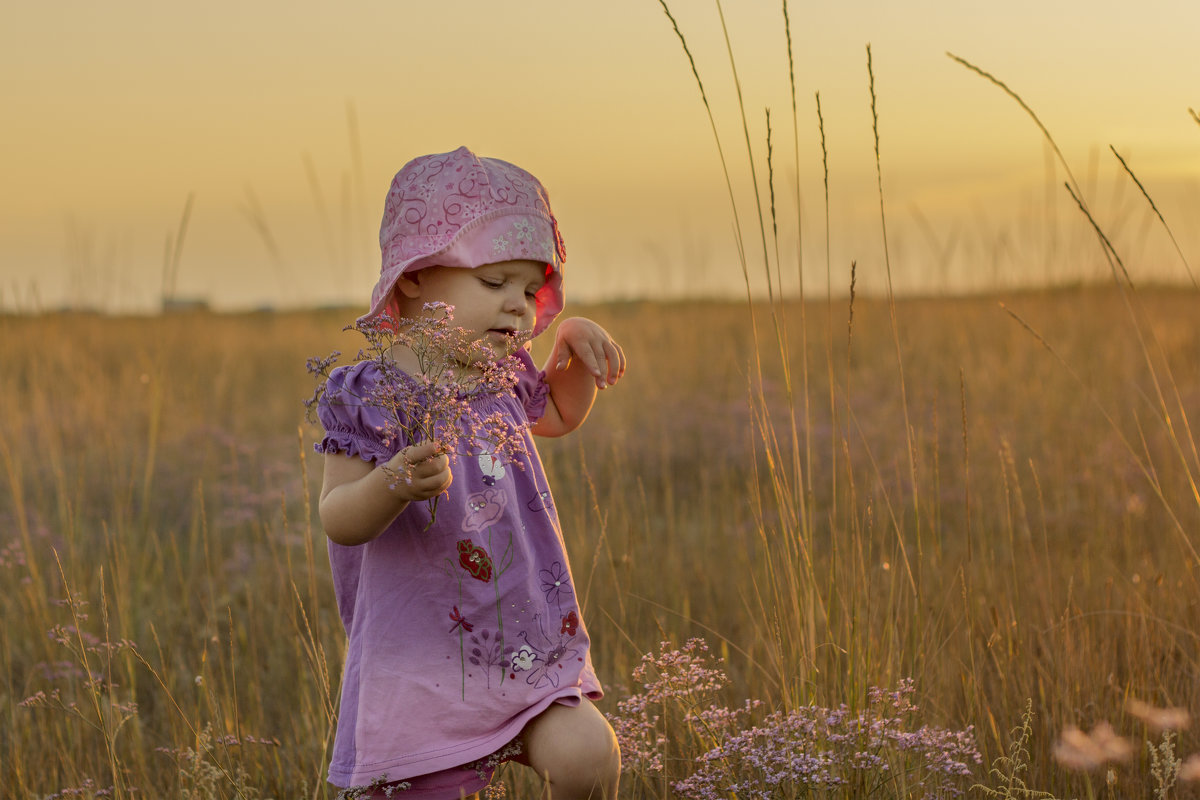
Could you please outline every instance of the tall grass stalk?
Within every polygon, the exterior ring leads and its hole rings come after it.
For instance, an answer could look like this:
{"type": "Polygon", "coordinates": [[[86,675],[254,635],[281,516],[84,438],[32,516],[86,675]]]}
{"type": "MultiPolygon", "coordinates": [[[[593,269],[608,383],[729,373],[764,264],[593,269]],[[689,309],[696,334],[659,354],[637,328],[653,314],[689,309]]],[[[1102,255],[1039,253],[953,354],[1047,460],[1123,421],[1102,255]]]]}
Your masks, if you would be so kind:
{"type": "MultiPolygon", "coordinates": [[[[771,414],[765,408],[762,364],[747,254],[741,236],[741,218],[718,129],[702,80],[686,40],[665,0],[659,0],[686,54],[706,109],[728,190],[748,303],[752,334],[753,382],[749,396],[755,433],[751,443],[762,448],[767,463],[766,474],[752,473],[755,496],[765,484],[783,516],[773,541],[766,511],[759,501],[752,506],[759,512],[758,532],[766,550],[773,553],[781,543],[784,567],[769,573],[769,587],[766,598],[756,589],[757,601],[764,614],[774,618],[776,664],[788,703],[800,697],[798,688],[805,680],[804,674],[787,676],[790,666],[811,663],[805,653],[811,654],[817,645],[815,619],[828,617],[824,609],[813,610],[824,602],[814,589],[816,576],[811,550],[811,519],[808,509],[809,499],[805,484],[806,465],[811,462],[811,445],[801,448],[796,393],[783,308],[781,265],[776,253],[776,277],[772,278],[764,212],[753,147],[732,45],[720,0],[716,4],[736,94],[760,236],[765,283],[786,400],[787,439],[781,442],[771,414]],[[778,633],[783,630],[805,631],[798,648],[778,633]]],[[[774,200],[774,175],[770,156],[772,152],[768,109],[767,114],[768,187],[772,230],[777,231],[778,223],[774,200]]],[[[804,328],[804,373],[807,379],[807,332],[804,328]]],[[[803,399],[807,410],[807,387],[803,399]]]]}
{"type": "Polygon", "coordinates": [[[177,231],[174,235],[168,234],[164,247],[163,270],[161,292],[161,302],[165,305],[167,301],[174,300],[176,296],[178,275],[182,258],[183,246],[186,236],[194,204],[195,192],[190,192],[186,199],[177,231]]]}
{"type": "Polygon", "coordinates": [[[1126,173],[1135,184],[1167,234],[1181,261],[1194,288],[1200,289],[1200,285],[1175,237],[1173,232],[1147,190],[1127,163],[1114,146],[1110,145],[1110,150],[1117,159],[1126,173]]]}
{"type": "Polygon", "coordinates": [[[965,59],[947,51],[946,55],[951,59],[990,82],[1002,90],[1020,106],[1033,121],[1042,133],[1045,141],[1052,149],[1059,163],[1063,168],[1067,176],[1068,182],[1077,195],[1082,195],[1069,163],[1065,157],[1048,129],[1031,107],[1013,90],[1003,81],[988,72],[965,59]]]}
{"type": "MultiPolygon", "coordinates": [[[[947,53],[949,57],[993,83],[1018,103],[1034,121],[1058,157],[1069,178],[1065,185],[1065,189],[1089,224],[1100,244],[1115,284],[1118,288],[1154,390],[1153,409],[1167,431],[1169,442],[1182,464],[1190,487],[1193,501],[1200,507],[1200,458],[1184,405],[1169,363],[1151,325],[1135,303],[1136,288],[1126,265],[1088,207],[1065,159],[1049,131],[1025,101],[1002,81],[960,57],[947,53]],[[1164,392],[1164,383],[1172,389],[1175,416],[1164,392]],[[1152,355],[1146,336],[1156,340],[1157,359],[1152,355]],[[1178,416],[1179,426],[1173,419],[1178,416]],[[1189,463],[1189,451],[1193,463],[1189,463]]],[[[1173,243],[1175,239],[1153,200],[1115,148],[1110,148],[1140,190],[1149,205],[1165,227],[1173,243]]],[[[1168,510],[1182,544],[1192,557],[1200,562],[1200,555],[1190,533],[1181,526],[1173,508],[1168,510]]],[[[1149,462],[1142,470],[1161,501],[1166,502],[1154,479],[1150,454],[1146,452],[1149,462]]],[[[1194,284],[1195,279],[1181,251],[1180,255],[1194,284]]]]}
{"type": "MultiPolygon", "coordinates": [[[[895,297],[887,232],[880,149],[879,123],[871,49],[869,43],[866,48],[874,143],[874,149],[883,251],[887,284],[887,298],[898,371],[898,381],[906,436],[913,518],[918,557],[923,554],[921,533],[922,525],[913,430],[909,414],[909,407],[899,326],[896,313],[895,297]]],[[[898,543],[913,594],[917,596],[919,592],[904,538],[904,528],[897,524],[895,530],[898,543]]],[[[894,524],[898,521],[893,514],[894,524]]]]}
{"type": "MultiPolygon", "coordinates": [[[[801,333],[800,341],[802,389],[804,408],[802,423],[804,442],[803,451],[805,459],[803,471],[804,481],[803,491],[809,499],[808,505],[810,509],[813,495],[813,449],[811,437],[812,416],[810,399],[807,309],[805,284],[803,220],[800,187],[801,182],[797,98],[791,31],[787,0],[782,1],[783,22],[788,54],[789,92],[792,110],[794,199],[796,214],[796,267],[801,333]]],[[[780,263],[779,274],[783,274],[777,251],[777,263],[780,263]]],[[[811,519],[806,527],[811,530],[811,519]]],[[[781,285],[780,291],[781,301],[783,294],[781,285]]],[[[774,208],[771,214],[774,221],[774,208]]]]}

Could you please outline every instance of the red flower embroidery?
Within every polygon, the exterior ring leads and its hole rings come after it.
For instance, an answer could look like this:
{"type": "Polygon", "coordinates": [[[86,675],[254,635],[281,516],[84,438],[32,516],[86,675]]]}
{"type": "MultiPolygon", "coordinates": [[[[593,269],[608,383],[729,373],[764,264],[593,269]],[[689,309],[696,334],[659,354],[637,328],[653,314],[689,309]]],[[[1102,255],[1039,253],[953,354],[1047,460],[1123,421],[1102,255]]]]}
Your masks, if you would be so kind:
{"type": "Polygon", "coordinates": [[[464,539],[457,542],[460,565],[474,578],[484,582],[490,582],[492,575],[493,563],[487,552],[483,547],[476,545],[469,539],[464,539]]]}
{"type": "Polygon", "coordinates": [[[576,635],[579,622],[578,617],[575,611],[572,611],[562,618],[562,623],[560,633],[570,636],[576,635]]]}

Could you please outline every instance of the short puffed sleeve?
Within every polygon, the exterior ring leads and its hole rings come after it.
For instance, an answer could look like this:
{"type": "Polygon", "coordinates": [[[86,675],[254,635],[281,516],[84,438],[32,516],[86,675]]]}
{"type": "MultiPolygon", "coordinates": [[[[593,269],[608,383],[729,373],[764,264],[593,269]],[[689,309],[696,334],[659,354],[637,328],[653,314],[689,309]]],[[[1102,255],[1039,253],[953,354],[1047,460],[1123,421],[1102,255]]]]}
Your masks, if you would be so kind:
{"type": "Polygon", "coordinates": [[[369,360],[337,368],[331,372],[317,409],[317,415],[326,432],[322,440],[315,445],[316,452],[327,454],[340,453],[361,458],[376,465],[386,462],[403,447],[405,443],[394,440],[385,442],[385,420],[381,408],[365,403],[379,377],[377,364],[369,360]]]}
{"type": "Polygon", "coordinates": [[[519,348],[514,356],[520,361],[520,368],[517,372],[518,380],[514,390],[517,397],[524,409],[531,424],[535,423],[543,416],[549,393],[549,387],[545,380],[545,371],[538,370],[533,361],[532,356],[526,348],[519,348]]]}

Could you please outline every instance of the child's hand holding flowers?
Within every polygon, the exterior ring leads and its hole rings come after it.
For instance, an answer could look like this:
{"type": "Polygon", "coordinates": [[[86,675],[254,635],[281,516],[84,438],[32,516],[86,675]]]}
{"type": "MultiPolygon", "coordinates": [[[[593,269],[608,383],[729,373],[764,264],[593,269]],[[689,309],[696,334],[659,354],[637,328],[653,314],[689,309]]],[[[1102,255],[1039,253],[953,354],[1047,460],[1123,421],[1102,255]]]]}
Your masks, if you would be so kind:
{"type": "MultiPolygon", "coordinates": [[[[358,353],[358,359],[373,361],[381,378],[361,396],[339,397],[332,402],[353,402],[380,409],[386,422],[378,431],[385,446],[397,440],[409,443],[381,467],[388,480],[387,489],[402,502],[427,501],[433,525],[439,496],[451,485],[451,461],[459,454],[474,454],[481,448],[503,462],[523,469],[526,451],[521,429],[515,429],[497,413],[485,416],[471,405],[470,398],[478,393],[511,392],[518,380],[519,362],[511,353],[494,360],[489,345],[469,331],[454,325],[454,307],[443,302],[425,303],[422,316],[394,321],[386,315],[349,326],[363,335],[368,345],[358,353]],[[392,357],[396,347],[405,348],[417,362],[412,374],[405,372],[392,357]]],[[[306,405],[314,410],[325,393],[337,352],[327,359],[309,359],[308,370],[324,380],[306,405]]],[[[512,351],[522,344],[521,336],[512,336],[512,351]]]]}
{"type": "Polygon", "coordinates": [[[399,478],[388,488],[398,497],[407,502],[430,500],[440,495],[448,489],[452,481],[449,456],[441,450],[440,445],[434,441],[426,441],[403,449],[387,462],[387,468],[399,478]]]}

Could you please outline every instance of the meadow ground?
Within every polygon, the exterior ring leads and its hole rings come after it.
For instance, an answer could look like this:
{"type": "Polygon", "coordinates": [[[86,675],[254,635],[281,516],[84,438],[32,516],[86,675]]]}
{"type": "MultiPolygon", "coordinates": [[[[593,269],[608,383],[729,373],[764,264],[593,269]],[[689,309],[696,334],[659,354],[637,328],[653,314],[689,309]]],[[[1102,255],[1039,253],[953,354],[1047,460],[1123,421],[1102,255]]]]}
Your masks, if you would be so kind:
{"type": "MultiPolygon", "coordinates": [[[[804,747],[822,750],[851,782],[830,792],[793,780],[774,796],[934,796],[935,755],[901,733],[972,730],[982,760],[953,786],[981,783],[1021,797],[1009,774],[1056,796],[1148,796],[1160,787],[1146,743],[1163,741],[1129,700],[1200,711],[1200,467],[1192,425],[1200,421],[1200,318],[1196,292],[1141,290],[1128,303],[1116,289],[1074,289],[1013,295],[999,298],[914,299],[897,302],[898,348],[883,301],[840,301],[785,307],[782,348],[768,307],[755,309],[761,379],[749,309],[744,303],[624,304],[584,309],[623,342],[631,365],[623,384],[602,396],[584,430],[539,446],[556,496],[610,714],[626,719],[628,735],[660,743],[661,769],[631,745],[622,796],[667,797],[687,790],[670,786],[701,769],[694,759],[775,710],[869,709],[869,687],[896,689],[911,677],[915,704],[890,742],[871,741],[865,728],[839,744],[827,719],[804,747]],[[705,639],[730,682],[707,690],[696,672],[650,702],[658,729],[639,728],[636,704],[617,704],[656,677],[633,679],[644,654],[682,648],[692,636],[705,639]],[[1107,722],[1133,746],[1128,759],[1076,772],[1052,755],[1063,731],[1107,722]],[[695,711],[762,701],[729,725],[695,711]],[[1031,710],[1025,756],[1011,749],[1028,702],[1031,710]]],[[[333,797],[323,783],[344,646],[314,504],[321,468],[301,402],[314,389],[304,359],[359,346],[342,328],[352,313],[331,312],[110,318],[82,315],[0,318],[0,714],[0,795],[15,797],[333,797]]],[[[741,753],[724,752],[709,796],[754,796],[735,782],[768,786],[768,770],[745,756],[770,749],[750,736],[741,753]]],[[[1182,757],[1200,749],[1195,733],[1184,730],[1172,747],[1182,757]]],[[[529,796],[529,778],[508,770],[509,796],[529,796]]],[[[657,662],[661,669],[688,668],[687,650],[657,662]]],[[[1183,782],[1162,796],[1193,796],[1183,782]]]]}

